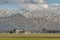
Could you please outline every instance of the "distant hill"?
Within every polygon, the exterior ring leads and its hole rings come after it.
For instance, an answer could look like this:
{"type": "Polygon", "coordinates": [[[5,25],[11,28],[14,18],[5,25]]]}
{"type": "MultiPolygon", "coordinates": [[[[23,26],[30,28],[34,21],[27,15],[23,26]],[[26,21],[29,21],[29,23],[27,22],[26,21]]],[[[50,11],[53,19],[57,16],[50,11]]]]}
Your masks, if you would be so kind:
{"type": "Polygon", "coordinates": [[[57,14],[53,14],[49,16],[45,15],[44,15],[41,17],[37,17],[27,18],[24,16],[20,14],[15,14],[10,16],[4,17],[0,17],[0,29],[7,30],[16,28],[17,29],[23,29],[27,30],[34,29],[41,29],[45,28],[50,29],[60,29],[60,24],[59,26],[60,20],[59,22],[60,18],[59,16],[60,14],[59,15],[57,14]]]}

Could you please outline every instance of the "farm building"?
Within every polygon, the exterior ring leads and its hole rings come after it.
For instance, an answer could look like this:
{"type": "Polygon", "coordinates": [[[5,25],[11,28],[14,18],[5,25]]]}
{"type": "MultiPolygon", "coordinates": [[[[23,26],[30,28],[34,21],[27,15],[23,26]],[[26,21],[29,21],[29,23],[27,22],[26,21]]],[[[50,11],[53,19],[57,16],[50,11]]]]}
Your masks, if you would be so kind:
{"type": "Polygon", "coordinates": [[[36,29],[28,30],[24,30],[16,29],[16,33],[22,33],[29,34],[38,33],[42,33],[42,30],[36,29]]]}
{"type": "Polygon", "coordinates": [[[25,31],[25,34],[31,34],[31,31],[25,31]]]}
{"type": "Polygon", "coordinates": [[[26,31],[22,30],[17,29],[16,32],[17,33],[26,33],[24,32],[26,31]]]}
{"type": "Polygon", "coordinates": [[[21,33],[30,34],[34,34],[45,33],[60,33],[60,30],[55,30],[57,29],[53,30],[55,29],[37,29],[25,30],[16,29],[16,33],[21,33]]]}

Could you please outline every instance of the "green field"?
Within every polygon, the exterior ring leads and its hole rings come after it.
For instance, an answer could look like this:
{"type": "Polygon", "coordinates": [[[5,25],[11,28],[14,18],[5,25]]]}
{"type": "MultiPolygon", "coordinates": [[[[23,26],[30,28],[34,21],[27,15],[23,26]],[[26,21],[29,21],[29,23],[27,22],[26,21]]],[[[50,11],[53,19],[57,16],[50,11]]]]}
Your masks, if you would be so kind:
{"type": "Polygon", "coordinates": [[[0,40],[60,40],[60,38],[0,38],[0,40]]]}
{"type": "Polygon", "coordinates": [[[4,33],[6,34],[2,33],[4,34],[0,34],[0,40],[60,40],[60,34],[8,34],[4,33]]]}

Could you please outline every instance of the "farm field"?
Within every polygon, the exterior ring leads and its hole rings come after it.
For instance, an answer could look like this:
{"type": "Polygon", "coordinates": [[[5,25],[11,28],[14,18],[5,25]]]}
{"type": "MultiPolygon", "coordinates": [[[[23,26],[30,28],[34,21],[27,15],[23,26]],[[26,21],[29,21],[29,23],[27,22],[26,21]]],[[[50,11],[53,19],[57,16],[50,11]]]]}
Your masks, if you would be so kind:
{"type": "Polygon", "coordinates": [[[8,34],[4,33],[6,34],[2,33],[4,34],[0,34],[0,40],[60,40],[60,34],[8,34]]]}
{"type": "Polygon", "coordinates": [[[0,40],[60,40],[60,38],[0,38],[0,40]]]}

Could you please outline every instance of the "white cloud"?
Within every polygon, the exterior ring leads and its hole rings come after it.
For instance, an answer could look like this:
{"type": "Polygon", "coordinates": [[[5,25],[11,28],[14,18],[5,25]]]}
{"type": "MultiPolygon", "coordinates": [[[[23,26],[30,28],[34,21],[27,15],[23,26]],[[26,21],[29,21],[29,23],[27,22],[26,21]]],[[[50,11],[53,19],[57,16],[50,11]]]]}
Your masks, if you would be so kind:
{"type": "Polygon", "coordinates": [[[4,2],[5,1],[11,3],[16,3],[25,8],[31,9],[35,9],[46,8],[48,7],[48,4],[45,4],[45,0],[3,0],[0,2],[4,2]]]}
{"type": "Polygon", "coordinates": [[[39,10],[43,9],[48,8],[48,4],[22,4],[22,8],[23,7],[29,10],[38,10],[41,9],[39,10]]]}
{"type": "Polygon", "coordinates": [[[25,3],[23,4],[28,3],[29,5],[29,3],[33,4],[44,3],[46,2],[43,0],[10,0],[11,3],[25,3]]]}
{"type": "Polygon", "coordinates": [[[60,4],[54,3],[55,4],[50,4],[53,6],[59,6],[60,4]]]}
{"type": "Polygon", "coordinates": [[[40,5],[44,8],[48,8],[48,4],[42,4],[40,5]]]}
{"type": "Polygon", "coordinates": [[[38,0],[39,3],[45,3],[45,1],[43,0],[38,0]]]}

